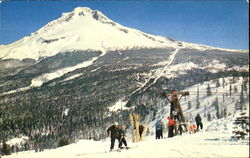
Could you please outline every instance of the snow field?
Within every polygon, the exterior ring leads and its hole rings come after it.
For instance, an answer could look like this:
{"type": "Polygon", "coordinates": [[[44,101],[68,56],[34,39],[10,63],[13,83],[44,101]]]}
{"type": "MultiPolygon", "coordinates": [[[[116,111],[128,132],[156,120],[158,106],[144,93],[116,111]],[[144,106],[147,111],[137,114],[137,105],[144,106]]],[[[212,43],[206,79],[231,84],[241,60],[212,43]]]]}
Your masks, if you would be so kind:
{"type": "MultiPolygon", "coordinates": [[[[170,158],[181,157],[185,158],[190,157],[214,157],[212,158],[223,157],[227,158],[230,157],[249,157],[249,134],[245,140],[238,140],[232,139],[233,122],[239,114],[234,112],[234,108],[235,104],[239,98],[239,96],[233,96],[237,93],[232,93],[232,98],[228,97],[225,103],[229,109],[227,110],[233,114],[226,118],[216,119],[212,119],[212,121],[207,121],[207,118],[203,114],[208,112],[203,109],[205,105],[213,115],[216,111],[211,105],[212,101],[216,96],[205,96],[204,90],[207,88],[207,84],[210,84],[212,92],[216,95],[216,92],[228,92],[230,83],[233,86],[239,87],[243,81],[243,78],[237,78],[233,84],[232,77],[224,78],[226,85],[225,83],[224,89],[221,83],[219,87],[216,87],[215,81],[207,81],[202,84],[198,84],[184,90],[194,93],[199,85],[199,91],[201,92],[200,97],[201,108],[196,110],[194,104],[191,109],[187,110],[187,101],[191,99],[192,105],[196,100],[197,95],[191,95],[180,103],[184,112],[184,116],[189,116],[190,121],[195,117],[197,113],[200,113],[204,127],[202,131],[192,134],[185,133],[181,136],[176,136],[172,138],[167,138],[167,128],[164,129],[164,133],[163,135],[165,139],[155,140],[155,129],[154,124],[157,119],[162,119],[165,126],[168,123],[166,118],[169,114],[169,105],[164,106],[164,100],[161,100],[157,105],[159,108],[154,120],[150,122],[149,127],[150,133],[143,142],[132,143],[129,128],[127,131],[127,142],[131,149],[127,150],[109,152],[110,142],[109,137],[102,141],[84,140],[79,140],[78,142],[62,147],[56,149],[46,150],[44,152],[36,153],[33,151],[28,151],[22,152],[8,156],[4,156],[4,158],[74,158],[114,158],[118,157],[125,158],[141,158],[145,157],[150,158],[170,158]]],[[[114,107],[118,107],[124,103],[120,100],[114,107]]],[[[220,107],[223,102],[222,97],[218,97],[220,107]]],[[[247,108],[249,111],[249,100],[246,101],[247,108]]],[[[117,149],[118,143],[116,140],[115,149],[117,149]]],[[[219,81],[222,83],[222,77],[219,81]]]]}
{"type": "MultiPolygon", "coordinates": [[[[220,157],[249,157],[249,140],[235,140],[231,139],[231,132],[230,128],[221,128],[225,126],[232,126],[229,123],[233,117],[233,116],[226,119],[216,120],[210,122],[210,124],[206,125],[204,130],[194,134],[187,134],[185,133],[181,136],[176,136],[172,138],[164,138],[166,139],[155,140],[155,136],[147,136],[145,140],[141,142],[133,143],[132,144],[131,139],[127,139],[128,145],[132,149],[127,150],[109,152],[110,140],[106,139],[102,141],[84,140],[80,140],[76,143],[55,149],[49,150],[45,150],[44,152],[36,153],[33,151],[28,151],[10,155],[11,156],[4,156],[4,158],[68,158],[114,158],[118,157],[125,158],[141,158],[145,157],[150,158],[158,158],[193,157],[211,157],[215,158],[220,157]],[[209,126],[216,124],[218,129],[217,131],[210,130],[209,126]]],[[[115,149],[117,149],[117,140],[115,144],[115,149]]],[[[166,137],[168,133],[164,133],[164,137],[166,137]]]]}

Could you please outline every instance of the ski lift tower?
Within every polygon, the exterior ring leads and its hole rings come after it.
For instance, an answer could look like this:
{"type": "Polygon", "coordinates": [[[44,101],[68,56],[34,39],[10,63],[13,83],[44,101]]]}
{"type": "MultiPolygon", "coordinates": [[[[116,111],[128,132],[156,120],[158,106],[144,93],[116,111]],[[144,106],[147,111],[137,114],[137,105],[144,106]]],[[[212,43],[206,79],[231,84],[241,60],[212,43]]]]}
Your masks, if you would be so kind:
{"type": "Polygon", "coordinates": [[[168,91],[164,91],[161,93],[163,97],[165,97],[170,104],[171,108],[170,109],[170,116],[176,117],[179,121],[184,122],[185,122],[185,119],[183,114],[182,109],[180,105],[180,101],[183,96],[188,96],[189,94],[189,92],[188,91],[180,92],[175,91],[177,90],[172,90],[170,93],[169,90],[168,91]]]}
{"type": "Polygon", "coordinates": [[[182,92],[178,92],[175,90],[169,91],[171,90],[166,90],[161,93],[163,97],[167,99],[167,100],[170,104],[170,116],[171,116],[175,119],[177,123],[175,129],[175,133],[178,134],[178,130],[177,129],[179,125],[184,125],[184,126],[187,131],[187,124],[185,122],[185,117],[184,117],[182,109],[180,105],[180,101],[183,96],[188,96],[189,94],[189,92],[187,91],[182,92]]]}

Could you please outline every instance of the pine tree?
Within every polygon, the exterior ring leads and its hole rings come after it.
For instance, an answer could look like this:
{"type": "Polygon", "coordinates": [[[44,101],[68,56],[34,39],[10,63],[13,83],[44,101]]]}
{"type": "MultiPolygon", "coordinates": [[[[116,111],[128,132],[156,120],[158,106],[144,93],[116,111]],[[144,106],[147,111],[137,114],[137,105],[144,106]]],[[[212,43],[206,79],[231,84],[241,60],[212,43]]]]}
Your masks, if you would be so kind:
{"type": "Polygon", "coordinates": [[[208,84],[207,87],[207,96],[211,96],[212,94],[210,84],[208,84]]]}
{"type": "Polygon", "coordinates": [[[227,106],[225,106],[224,109],[223,114],[226,119],[227,116],[227,106]]]}
{"type": "Polygon", "coordinates": [[[196,101],[196,109],[199,109],[200,107],[200,103],[198,99],[196,101]]]}
{"type": "Polygon", "coordinates": [[[217,98],[213,101],[212,106],[214,106],[216,111],[216,116],[218,120],[220,117],[219,104],[218,97],[215,97],[217,98]]]}
{"type": "Polygon", "coordinates": [[[204,107],[204,117],[208,116],[206,114],[206,104],[204,107]]]}
{"type": "Polygon", "coordinates": [[[207,120],[210,121],[211,121],[211,114],[209,112],[207,115],[207,120]]]}
{"type": "Polygon", "coordinates": [[[223,90],[225,86],[225,80],[223,76],[222,82],[223,90]]]}
{"type": "Polygon", "coordinates": [[[234,93],[237,93],[238,91],[238,89],[236,85],[234,87],[234,93]]]}
{"type": "Polygon", "coordinates": [[[188,102],[188,109],[191,109],[192,107],[190,100],[188,102]]]}
{"type": "Polygon", "coordinates": [[[244,96],[244,92],[243,94],[244,88],[243,90],[243,85],[242,83],[241,88],[240,99],[240,103],[243,104],[245,103],[244,96]]]}
{"type": "Polygon", "coordinates": [[[197,96],[196,105],[196,109],[199,109],[200,107],[199,94],[199,85],[197,88],[197,96]]]}
{"type": "Polygon", "coordinates": [[[61,147],[69,144],[69,140],[65,137],[61,137],[63,138],[60,138],[58,145],[58,147],[61,147]]]}
{"type": "Polygon", "coordinates": [[[216,80],[216,87],[220,87],[220,83],[218,77],[216,80]]]}
{"type": "Polygon", "coordinates": [[[236,80],[234,76],[233,77],[232,82],[233,84],[236,83],[236,80]]]}
{"type": "Polygon", "coordinates": [[[234,127],[233,134],[234,134],[233,138],[241,139],[245,139],[246,136],[250,137],[249,136],[249,117],[246,112],[246,108],[245,108],[241,111],[240,116],[236,117],[235,122],[234,120],[234,125],[233,129],[234,127]]]}
{"type": "Polygon", "coordinates": [[[232,91],[232,85],[230,83],[229,89],[229,93],[231,99],[232,91]]]}
{"type": "Polygon", "coordinates": [[[3,153],[3,155],[10,155],[11,154],[10,147],[8,144],[5,143],[7,142],[3,141],[2,150],[1,148],[1,153],[3,153]]]}
{"type": "Polygon", "coordinates": [[[248,83],[249,85],[249,81],[247,76],[245,79],[244,77],[243,84],[243,88],[245,92],[246,93],[248,89],[247,86],[248,83]]]}

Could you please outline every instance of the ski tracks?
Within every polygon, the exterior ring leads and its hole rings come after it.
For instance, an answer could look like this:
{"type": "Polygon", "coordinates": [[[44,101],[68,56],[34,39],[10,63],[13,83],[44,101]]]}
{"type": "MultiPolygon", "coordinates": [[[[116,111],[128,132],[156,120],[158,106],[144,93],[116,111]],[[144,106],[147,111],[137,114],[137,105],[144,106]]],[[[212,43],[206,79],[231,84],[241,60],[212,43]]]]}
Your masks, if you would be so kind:
{"type": "Polygon", "coordinates": [[[144,91],[151,86],[156,83],[156,82],[159,78],[163,76],[165,70],[166,72],[169,65],[171,65],[175,58],[177,53],[180,51],[180,48],[179,48],[174,51],[172,53],[169,58],[166,62],[167,63],[166,66],[163,67],[155,70],[153,70],[150,72],[150,76],[151,76],[142,86],[133,92],[132,91],[131,95],[141,90],[142,90],[142,92],[144,91]],[[151,79],[155,79],[154,80],[152,83],[147,86],[146,86],[151,79]]]}
{"type": "Polygon", "coordinates": [[[174,60],[176,55],[179,51],[181,49],[176,49],[171,56],[170,56],[168,61],[166,62],[168,63],[165,67],[165,68],[169,66],[173,61],[174,60]]]}

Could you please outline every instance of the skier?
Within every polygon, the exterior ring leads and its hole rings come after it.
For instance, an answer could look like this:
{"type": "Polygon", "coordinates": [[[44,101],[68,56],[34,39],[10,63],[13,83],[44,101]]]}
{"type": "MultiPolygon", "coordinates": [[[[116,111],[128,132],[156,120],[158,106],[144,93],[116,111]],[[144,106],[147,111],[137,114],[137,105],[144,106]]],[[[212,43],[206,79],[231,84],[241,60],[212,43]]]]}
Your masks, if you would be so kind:
{"type": "Polygon", "coordinates": [[[143,125],[139,125],[139,129],[140,139],[142,139],[142,135],[144,128],[144,126],[143,125]]]}
{"type": "Polygon", "coordinates": [[[195,118],[196,123],[197,127],[197,131],[199,131],[199,126],[202,131],[203,127],[202,120],[199,114],[197,114],[197,116],[195,118]]]}
{"type": "Polygon", "coordinates": [[[163,137],[162,131],[163,127],[163,125],[161,121],[162,120],[157,120],[156,124],[155,122],[156,135],[156,139],[162,139],[163,137]]]}
{"type": "Polygon", "coordinates": [[[173,137],[174,135],[174,130],[175,122],[172,116],[168,116],[167,119],[169,120],[168,124],[169,132],[168,133],[168,137],[173,137]]]}
{"type": "Polygon", "coordinates": [[[197,132],[197,128],[195,124],[190,121],[189,128],[189,130],[190,134],[195,133],[197,132]]]}
{"type": "Polygon", "coordinates": [[[176,127],[178,127],[178,131],[179,135],[183,135],[181,134],[185,131],[184,130],[182,126],[182,123],[179,122],[178,126],[176,127]]]}
{"type": "Polygon", "coordinates": [[[118,134],[119,130],[119,126],[118,128],[119,125],[116,121],[114,124],[107,129],[108,137],[110,134],[111,140],[110,152],[111,151],[112,151],[114,147],[115,140],[116,140],[117,138],[118,142],[120,142],[119,139],[119,132],[118,134]]]}
{"type": "Polygon", "coordinates": [[[160,138],[163,139],[163,135],[164,123],[163,125],[162,120],[160,120],[160,124],[161,128],[160,133],[160,138]]]}
{"type": "Polygon", "coordinates": [[[122,145],[123,143],[125,145],[126,149],[128,149],[127,144],[127,142],[125,138],[126,136],[126,131],[125,133],[126,127],[124,125],[120,127],[122,128],[119,129],[119,148],[122,149],[123,148],[122,145]]]}

